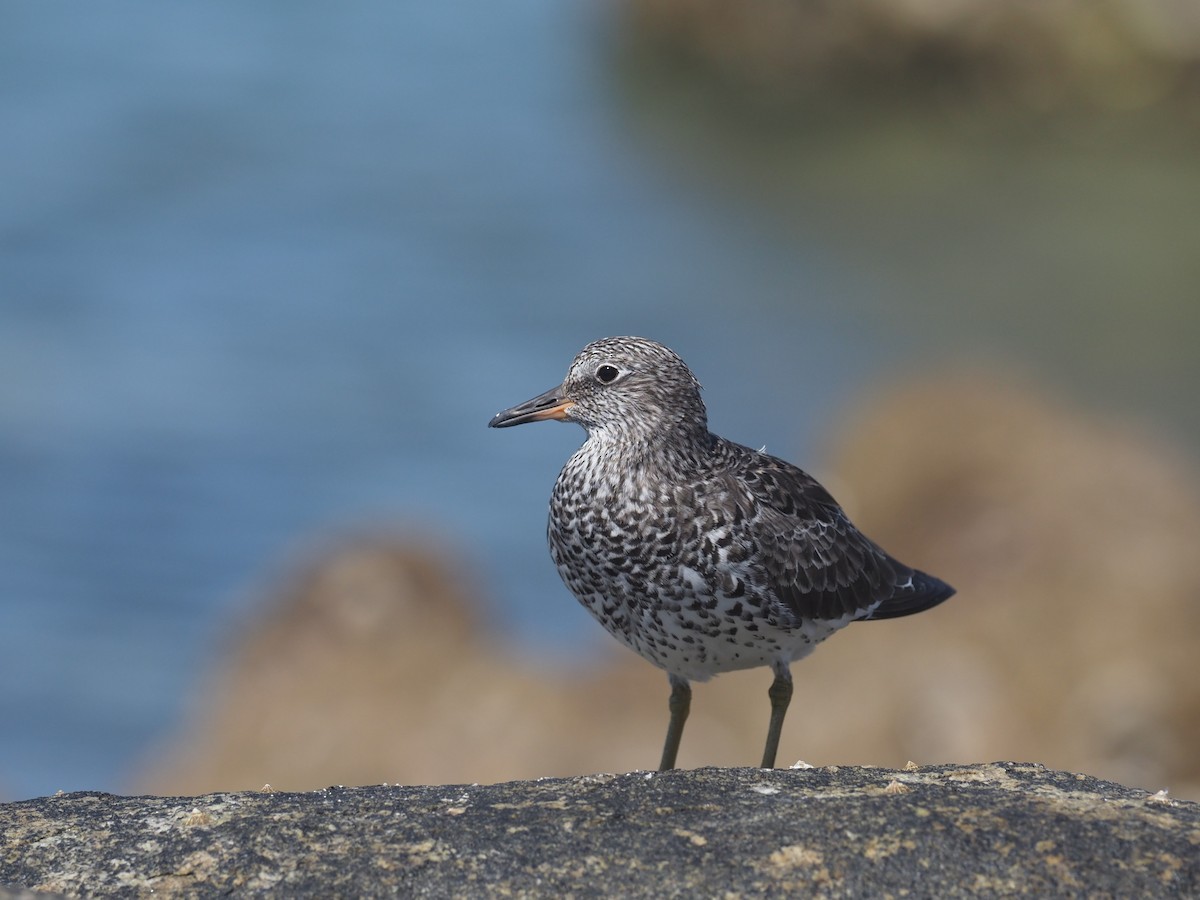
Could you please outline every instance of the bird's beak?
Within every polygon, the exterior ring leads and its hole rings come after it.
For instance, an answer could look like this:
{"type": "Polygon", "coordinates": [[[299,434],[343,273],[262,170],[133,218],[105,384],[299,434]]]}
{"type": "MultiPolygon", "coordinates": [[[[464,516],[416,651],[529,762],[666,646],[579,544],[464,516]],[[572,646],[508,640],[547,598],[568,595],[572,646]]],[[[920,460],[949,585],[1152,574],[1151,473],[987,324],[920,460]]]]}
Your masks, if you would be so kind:
{"type": "Polygon", "coordinates": [[[549,419],[562,420],[566,418],[567,410],[573,405],[573,401],[565,399],[562,387],[558,386],[525,402],[499,412],[490,420],[489,427],[499,428],[512,426],[549,419]]]}

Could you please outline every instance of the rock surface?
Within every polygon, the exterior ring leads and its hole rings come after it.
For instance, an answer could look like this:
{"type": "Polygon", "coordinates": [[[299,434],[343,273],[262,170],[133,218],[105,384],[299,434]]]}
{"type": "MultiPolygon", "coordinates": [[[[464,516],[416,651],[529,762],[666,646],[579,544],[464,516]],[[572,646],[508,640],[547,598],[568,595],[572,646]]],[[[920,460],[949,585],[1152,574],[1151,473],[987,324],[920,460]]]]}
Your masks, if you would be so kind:
{"type": "Polygon", "coordinates": [[[891,769],[845,767],[785,770],[723,769],[590,776],[488,785],[338,787],[310,793],[230,793],[181,798],[133,797],[81,792],[0,805],[0,884],[88,896],[202,896],[264,892],[289,896],[450,896],[493,894],[528,896],[757,896],[785,892],[837,896],[962,895],[1194,896],[1200,893],[1200,806],[1026,763],[891,769]]]}

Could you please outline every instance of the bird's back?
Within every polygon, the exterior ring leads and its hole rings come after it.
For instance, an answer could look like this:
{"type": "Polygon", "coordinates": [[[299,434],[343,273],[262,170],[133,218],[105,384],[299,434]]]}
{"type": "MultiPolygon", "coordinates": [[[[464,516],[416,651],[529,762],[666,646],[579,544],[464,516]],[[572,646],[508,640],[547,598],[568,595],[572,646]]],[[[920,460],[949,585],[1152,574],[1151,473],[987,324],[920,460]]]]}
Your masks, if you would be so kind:
{"type": "Polygon", "coordinates": [[[944,601],[955,592],[945,583],[896,560],[858,529],[824,487],[805,471],[782,459],[718,438],[716,455],[727,460],[727,480],[742,486],[754,512],[745,529],[765,577],[764,589],[782,603],[799,619],[839,619],[847,615],[853,620],[890,618],[915,613],[944,601]]]}

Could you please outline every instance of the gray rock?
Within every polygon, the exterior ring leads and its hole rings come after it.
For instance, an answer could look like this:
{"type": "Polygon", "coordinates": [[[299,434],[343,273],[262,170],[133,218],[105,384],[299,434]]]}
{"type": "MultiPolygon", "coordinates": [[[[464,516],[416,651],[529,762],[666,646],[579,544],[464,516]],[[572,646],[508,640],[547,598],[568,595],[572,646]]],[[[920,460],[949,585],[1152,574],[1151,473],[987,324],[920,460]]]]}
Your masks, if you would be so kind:
{"type": "Polygon", "coordinates": [[[226,793],[184,798],[131,797],[81,792],[0,805],[0,884],[86,896],[202,896],[267,892],[282,896],[472,896],[757,896],[790,892],[828,896],[960,896],[965,895],[1200,896],[1200,805],[1030,764],[999,763],[892,770],[850,767],[790,770],[722,769],[590,776],[488,785],[337,787],[310,793],[226,793]]]}

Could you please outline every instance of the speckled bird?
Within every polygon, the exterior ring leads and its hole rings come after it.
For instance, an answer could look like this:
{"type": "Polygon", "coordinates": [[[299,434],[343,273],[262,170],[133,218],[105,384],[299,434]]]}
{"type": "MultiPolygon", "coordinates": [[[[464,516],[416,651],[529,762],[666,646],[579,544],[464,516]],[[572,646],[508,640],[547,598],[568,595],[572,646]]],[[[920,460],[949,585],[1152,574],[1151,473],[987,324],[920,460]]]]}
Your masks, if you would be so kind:
{"type": "Polygon", "coordinates": [[[588,437],[563,468],[553,488],[549,506],[548,539],[552,557],[568,589],[612,635],[668,674],[670,720],[659,769],[673,769],[691,698],[690,684],[727,671],[770,665],[775,675],[768,693],[771,709],[762,767],[774,767],[783,720],[792,694],[791,663],[808,655],[822,641],[849,623],[907,616],[934,607],[955,593],[947,583],[899,562],[860,532],[817,480],[786,461],[714,435],[709,430],[699,382],[679,356],[661,343],[638,337],[610,337],[590,343],[574,358],[563,384],[494,416],[491,428],[551,419],[579,423],[588,437]]]}

